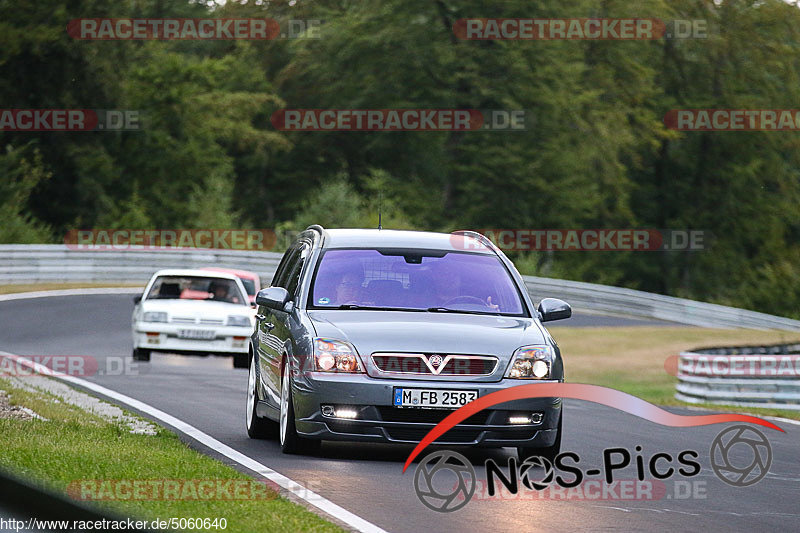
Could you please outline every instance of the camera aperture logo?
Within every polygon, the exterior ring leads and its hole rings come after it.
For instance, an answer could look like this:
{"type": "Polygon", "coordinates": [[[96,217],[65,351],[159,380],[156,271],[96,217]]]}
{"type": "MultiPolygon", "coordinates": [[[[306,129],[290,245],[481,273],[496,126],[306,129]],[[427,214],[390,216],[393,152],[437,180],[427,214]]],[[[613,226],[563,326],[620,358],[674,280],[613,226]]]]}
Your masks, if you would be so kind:
{"type": "Polygon", "coordinates": [[[444,450],[431,453],[422,460],[415,471],[414,482],[415,490],[418,498],[426,507],[439,512],[453,512],[465,506],[471,499],[475,491],[477,478],[475,471],[469,460],[462,455],[448,450],[444,450]],[[438,486],[442,491],[437,490],[438,486]]]}
{"type": "Polygon", "coordinates": [[[737,425],[724,430],[715,437],[710,452],[712,468],[719,479],[733,486],[740,487],[746,487],[756,484],[767,475],[772,462],[772,451],[771,446],[766,436],[754,428],[744,425],[737,425]],[[742,455],[751,461],[742,465],[740,460],[742,455]],[[748,446],[750,451],[745,451],[748,446]]]}

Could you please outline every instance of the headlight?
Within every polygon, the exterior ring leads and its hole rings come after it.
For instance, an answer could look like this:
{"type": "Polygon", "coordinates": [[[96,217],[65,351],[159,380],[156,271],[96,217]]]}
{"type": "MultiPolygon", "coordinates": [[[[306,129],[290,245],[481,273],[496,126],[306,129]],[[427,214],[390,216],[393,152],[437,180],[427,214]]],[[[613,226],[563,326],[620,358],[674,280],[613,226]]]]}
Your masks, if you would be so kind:
{"type": "Polygon", "coordinates": [[[227,319],[227,325],[230,326],[245,327],[249,327],[251,324],[249,317],[241,315],[230,315],[227,319]]]}
{"type": "Polygon", "coordinates": [[[534,345],[530,346],[524,346],[516,350],[512,359],[512,363],[509,367],[506,377],[518,379],[546,379],[550,378],[554,357],[554,353],[552,347],[547,345],[534,345]]]}
{"type": "Polygon", "coordinates": [[[346,342],[330,339],[316,338],[314,341],[314,359],[315,369],[319,371],[332,372],[363,372],[359,359],[353,346],[346,342]]]}
{"type": "Polygon", "coordinates": [[[144,312],[142,316],[142,321],[145,322],[164,322],[164,323],[168,322],[167,312],[144,312]]]}

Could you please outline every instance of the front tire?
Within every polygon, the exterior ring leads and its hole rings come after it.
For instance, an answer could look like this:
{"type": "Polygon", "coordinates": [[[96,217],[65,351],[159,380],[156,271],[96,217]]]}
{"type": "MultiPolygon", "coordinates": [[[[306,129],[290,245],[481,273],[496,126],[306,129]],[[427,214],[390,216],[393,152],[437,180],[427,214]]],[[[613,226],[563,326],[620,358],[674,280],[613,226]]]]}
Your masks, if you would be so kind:
{"type": "Polygon", "coordinates": [[[151,357],[151,350],[140,348],[134,348],[132,356],[134,361],[140,361],[149,362],[151,357]]]}
{"type": "Polygon", "coordinates": [[[517,447],[518,452],[519,462],[521,463],[530,457],[538,456],[549,460],[552,465],[561,451],[563,412],[559,415],[559,421],[557,427],[557,434],[556,439],[553,445],[545,447],[517,447]]]}
{"type": "Polygon", "coordinates": [[[246,407],[246,428],[249,437],[255,439],[263,439],[274,435],[275,431],[275,423],[268,419],[259,417],[257,414],[258,395],[257,390],[257,373],[255,357],[250,357],[248,384],[246,407]]]}
{"type": "Polygon", "coordinates": [[[291,389],[291,380],[289,368],[284,366],[284,375],[282,380],[281,389],[280,417],[279,430],[280,441],[282,452],[286,454],[294,454],[313,453],[319,449],[321,442],[317,440],[304,439],[297,434],[295,422],[295,414],[291,389]]]}
{"type": "Polygon", "coordinates": [[[248,368],[250,357],[248,353],[234,353],[232,360],[233,364],[233,368],[248,368]]]}

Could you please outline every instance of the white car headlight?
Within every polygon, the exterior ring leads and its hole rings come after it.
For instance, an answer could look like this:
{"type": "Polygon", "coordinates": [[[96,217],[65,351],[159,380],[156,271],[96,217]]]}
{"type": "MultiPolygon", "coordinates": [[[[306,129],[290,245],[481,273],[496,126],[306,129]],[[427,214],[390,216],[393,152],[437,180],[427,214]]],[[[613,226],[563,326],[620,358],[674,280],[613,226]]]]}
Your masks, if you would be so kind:
{"type": "Polygon", "coordinates": [[[142,316],[142,322],[161,322],[165,323],[168,322],[168,316],[166,312],[154,312],[144,312],[142,316]]]}
{"type": "Polygon", "coordinates": [[[314,363],[316,371],[335,372],[363,372],[359,359],[353,346],[346,342],[336,340],[320,338],[314,338],[314,363]]]}
{"type": "Polygon", "coordinates": [[[249,317],[242,315],[229,315],[227,319],[227,325],[230,326],[245,327],[249,327],[251,324],[249,317]]]}
{"type": "Polygon", "coordinates": [[[506,374],[506,377],[517,379],[547,379],[551,377],[552,366],[554,359],[554,352],[551,346],[547,345],[531,345],[518,348],[514,353],[511,364],[506,374]]]}

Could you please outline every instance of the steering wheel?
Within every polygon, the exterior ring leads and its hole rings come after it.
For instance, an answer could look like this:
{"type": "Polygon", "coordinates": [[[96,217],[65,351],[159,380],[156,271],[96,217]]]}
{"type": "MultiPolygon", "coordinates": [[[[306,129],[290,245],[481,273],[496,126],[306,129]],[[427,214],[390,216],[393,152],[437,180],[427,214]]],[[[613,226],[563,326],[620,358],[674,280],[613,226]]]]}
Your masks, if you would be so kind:
{"type": "Polygon", "coordinates": [[[479,304],[485,307],[490,308],[489,304],[485,301],[477,297],[465,295],[463,295],[451,299],[444,303],[443,306],[446,307],[452,304],[462,303],[471,304],[479,304]]]}

